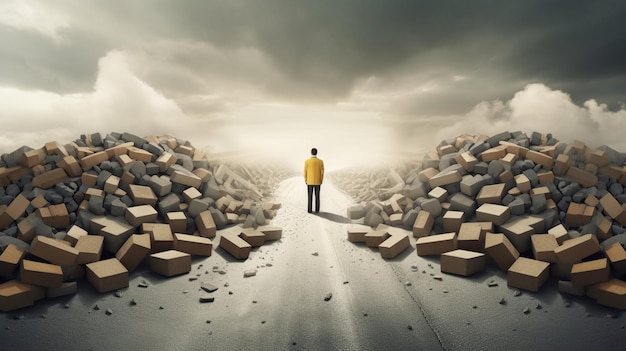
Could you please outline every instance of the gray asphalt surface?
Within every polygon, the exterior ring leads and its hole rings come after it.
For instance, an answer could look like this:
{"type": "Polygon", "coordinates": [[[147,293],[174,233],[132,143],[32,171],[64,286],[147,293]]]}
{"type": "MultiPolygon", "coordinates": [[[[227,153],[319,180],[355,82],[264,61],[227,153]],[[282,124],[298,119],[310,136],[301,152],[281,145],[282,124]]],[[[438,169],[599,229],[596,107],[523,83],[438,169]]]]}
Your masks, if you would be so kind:
{"type": "Polygon", "coordinates": [[[284,180],[274,196],[282,206],[272,224],[283,227],[283,238],[254,250],[247,261],[236,261],[217,246],[220,233],[214,242],[214,251],[212,257],[193,259],[191,273],[172,278],[162,278],[143,268],[132,274],[129,288],[122,290],[118,297],[113,293],[99,294],[85,281],[81,282],[78,295],[42,301],[29,308],[0,315],[0,350],[388,350],[587,350],[592,349],[615,350],[626,349],[623,312],[597,305],[592,300],[561,295],[556,289],[556,281],[550,280],[538,294],[523,292],[517,297],[514,289],[507,287],[505,274],[492,267],[470,279],[440,273],[438,258],[423,258],[416,255],[412,235],[410,248],[392,260],[384,260],[376,250],[346,241],[346,229],[351,225],[345,215],[350,199],[328,182],[322,186],[322,210],[320,214],[307,214],[306,209],[306,188],[301,177],[284,180]],[[211,294],[200,290],[200,282],[209,282],[220,288],[211,294]],[[214,303],[198,303],[201,296],[215,296],[214,303]],[[243,272],[255,268],[257,275],[245,279],[243,272]],[[137,286],[143,281],[149,283],[147,288],[137,286]],[[490,280],[498,284],[493,287],[488,286],[490,280]],[[438,274],[443,280],[433,279],[438,274]]]}

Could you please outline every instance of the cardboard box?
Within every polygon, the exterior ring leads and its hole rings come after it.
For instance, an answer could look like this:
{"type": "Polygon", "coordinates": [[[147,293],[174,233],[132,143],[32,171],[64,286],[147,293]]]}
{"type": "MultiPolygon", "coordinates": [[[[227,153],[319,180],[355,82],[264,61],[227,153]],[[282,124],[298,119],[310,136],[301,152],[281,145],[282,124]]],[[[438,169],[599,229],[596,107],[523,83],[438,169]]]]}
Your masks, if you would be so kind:
{"type": "Polygon", "coordinates": [[[151,250],[151,240],[149,234],[132,234],[114,255],[129,272],[133,272],[150,252],[151,250]]]}
{"type": "Polygon", "coordinates": [[[507,151],[506,150],[506,146],[497,146],[480,153],[480,157],[483,162],[489,162],[491,161],[500,159],[506,156],[507,151]]]}
{"type": "Polygon", "coordinates": [[[99,235],[84,235],[79,238],[74,248],[78,251],[77,264],[85,264],[98,261],[100,260],[103,249],[104,243],[104,237],[99,235]]]}
{"type": "Polygon", "coordinates": [[[452,232],[450,233],[446,233],[427,236],[418,238],[416,244],[416,249],[418,256],[440,255],[446,252],[452,251],[457,248],[456,237],[456,233],[452,232]]]}
{"type": "Polygon", "coordinates": [[[57,287],[62,285],[63,281],[63,274],[61,266],[57,265],[23,259],[21,262],[20,271],[20,280],[24,283],[40,286],[49,287],[57,287]]]}
{"type": "Polygon", "coordinates": [[[558,262],[563,263],[569,263],[571,264],[576,263],[600,250],[599,242],[595,236],[591,234],[586,234],[579,237],[567,240],[561,245],[554,250],[557,257],[558,262]]]}
{"type": "Polygon", "coordinates": [[[85,156],[81,158],[80,162],[83,169],[84,170],[88,170],[92,168],[92,167],[100,164],[105,161],[106,161],[110,158],[109,157],[106,151],[101,151],[85,156]]]}
{"type": "Polygon", "coordinates": [[[507,236],[507,237],[520,253],[531,250],[531,242],[530,238],[532,234],[545,233],[544,223],[544,219],[537,216],[526,215],[522,216],[513,216],[505,223],[499,226],[499,230],[507,236]]]}
{"type": "Polygon", "coordinates": [[[569,167],[565,175],[565,177],[579,184],[583,187],[588,188],[586,187],[591,187],[597,185],[598,181],[598,177],[584,170],[577,167],[569,167]]]}
{"type": "Polygon", "coordinates": [[[151,271],[168,277],[188,273],[191,269],[191,256],[190,254],[175,250],[169,250],[150,255],[150,265],[151,271]]]}
{"type": "Polygon", "coordinates": [[[626,282],[618,279],[611,279],[609,281],[597,284],[587,288],[587,295],[595,299],[598,304],[622,310],[626,310],[626,282]],[[591,296],[589,290],[593,290],[591,296]]]}
{"type": "Polygon", "coordinates": [[[201,236],[206,237],[211,239],[216,236],[216,225],[210,211],[208,210],[202,212],[195,218],[195,222],[198,230],[201,236]]]}
{"type": "Polygon", "coordinates": [[[441,187],[435,187],[428,193],[428,197],[433,198],[437,200],[441,203],[446,201],[448,196],[448,191],[445,189],[441,187]]]}
{"type": "Polygon", "coordinates": [[[461,225],[465,220],[465,213],[461,211],[447,211],[443,216],[443,230],[446,232],[453,232],[458,233],[461,225]]]}
{"type": "Polygon", "coordinates": [[[65,172],[63,168],[54,168],[54,169],[38,175],[33,178],[32,183],[33,187],[38,187],[44,189],[48,189],[54,186],[59,183],[69,180],[67,173],[65,172]]]}
{"type": "Polygon", "coordinates": [[[608,193],[600,199],[600,203],[604,209],[604,213],[618,222],[623,226],[626,226],[626,212],[619,202],[609,193],[608,193]]]}
{"type": "Polygon", "coordinates": [[[76,263],[79,254],[78,250],[70,246],[67,242],[39,235],[32,240],[31,244],[30,253],[51,263],[58,265],[71,265],[76,263]]]}
{"type": "Polygon", "coordinates": [[[104,250],[110,253],[116,253],[128,238],[131,234],[135,232],[135,228],[122,218],[99,216],[91,219],[89,229],[90,233],[104,236],[104,250]]]}
{"type": "Polygon", "coordinates": [[[247,259],[251,250],[251,245],[239,237],[239,232],[223,233],[220,238],[219,247],[221,247],[235,258],[241,260],[247,259]]]}
{"type": "Polygon", "coordinates": [[[476,201],[479,206],[486,203],[497,204],[501,204],[501,200],[505,193],[505,183],[498,183],[496,184],[492,184],[483,186],[479,192],[476,197],[476,201]]]}
{"type": "Polygon", "coordinates": [[[174,248],[175,242],[174,236],[170,227],[168,224],[158,223],[144,223],[142,226],[143,232],[150,235],[151,245],[151,253],[153,253],[170,250],[174,248]]]}
{"type": "Polygon", "coordinates": [[[553,235],[547,234],[535,234],[531,236],[532,249],[534,258],[537,260],[554,263],[558,260],[554,251],[559,245],[556,239],[553,235]]]}
{"type": "Polygon", "coordinates": [[[159,171],[163,173],[164,172],[168,169],[174,164],[176,163],[177,159],[178,158],[168,152],[163,152],[157,159],[155,162],[159,167],[159,171]]]}
{"type": "Polygon", "coordinates": [[[365,238],[365,242],[368,247],[377,247],[389,237],[391,235],[385,230],[374,230],[369,232],[364,236],[365,238]]]}
{"type": "Polygon", "coordinates": [[[389,259],[394,258],[410,246],[409,236],[405,233],[402,233],[392,230],[389,237],[378,246],[382,258],[389,259]]]}
{"type": "Polygon", "coordinates": [[[174,234],[175,240],[175,250],[186,253],[196,256],[211,256],[212,250],[212,241],[207,238],[193,235],[177,233],[174,234]]]}
{"type": "Polygon", "coordinates": [[[140,205],[145,205],[156,206],[158,199],[152,189],[148,186],[129,184],[129,194],[133,200],[133,204],[137,206],[140,205]]]}
{"type": "Polygon", "coordinates": [[[485,252],[498,266],[503,271],[507,271],[520,255],[518,251],[505,235],[501,233],[485,233],[485,252]]]}
{"type": "Polygon", "coordinates": [[[527,176],[523,174],[519,174],[514,177],[514,179],[516,184],[516,188],[518,189],[520,193],[526,193],[530,191],[531,189],[531,183],[527,176]]]}
{"type": "Polygon", "coordinates": [[[491,231],[493,226],[491,222],[466,222],[461,224],[457,238],[457,248],[478,252],[484,252],[484,246],[485,234],[491,231]]]}
{"type": "Polygon", "coordinates": [[[471,172],[473,171],[474,167],[474,165],[479,162],[478,161],[474,155],[468,151],[464,151],[466,152],[461,153],[455,157],[455,160],[464,167],[466,171],[471,172]]]}
{"type": "Polygon", "coordinates": [[[584,286],[596,284],[608,281],[610,278],[610,268],[608,259],[604,258],[573,264],[571,271],[571,280],[573,285],[578,286],[584,286]]]}
{"type": "Polygon", "coordinates": [[[510,217],[510,210],[508,206],[498,205],[497,204],[485,203],[480,206],[476,211],[476,216],[478,221],[491,222],[496,225],[501,225],[505,223],[510,217]]]}
{"type": "Polygon", "coordinates": [[[434,176],[429,179],[428,182],[431,188],[434,188],[439,186],[443,186],[460,182],[463,179],[461,174],[458,170],[454,170],[449,172],[440,172],[434,176]]]}
{"type": "Polygon", "coordinates": [[[0,230],[4,229],[11,225],[15,221],[23,215],[30,204],[30,201],[26,197],[19,193],[8,206],[5,211],[0,213],[0,230]]]}
{"type": "Polygon", "coordinates": [[[12,274],[16,270],[26,253],[24,250],[18,247],[13,244],[9,244],[0,255],[0,276],[8,276],[12,274]]]}
{"type": "Polygon", "coordinates": [[[101,293],[112,291],[125,288],[129,286],[129,272],[116,257],[104,260],[90,263],[86,265],[86,271],[87,279],[96,290],[101,293]]]}
{"type": "Polygon", "coordinates": [[[12,280],[0,284],[0,312],[6,312],[15,310],[33,305],[35,301],[39,300],[45,297],[45,288],[42,287],[24,283],[17,280],[12,280]]]}
{"type": "Polygon", "coordinates": [[[532,150],[530,150],[526,152],[526,159],[533,161],[535,164],[539,164],[540,165],[547,170],[551,170],[553,166],[554,162],[552,157],[548,155],[532,150]]]}
{"type": "Polygon", "coordinates": [[[89,233],[84,229],[76,225],[74,225],[70,227],[70,228],[67,232],[64,238],[64,240],[68,242],[73,246],[75,246],[81,236],[85,236],[89,233]]]}
{"type": "Polygon", "coordinates": [[[549,270],[550,264],[546,262],[531,259],[523,257],[519,257],[510,267],[507,272],[507,282],[509,286],[533,292],[537,292],[549,278],[549,270]]]}
{"type": "Polygon", "coordinates": [[[187,218],[184,211],[178,211],[176,212],[168,212],[165,216],[167,222],[170,226],[171,230],[175,233],[187,233],[187,218]]]}
{"type": "Polygon", "coordinates": [[[125,217],[128,222],[134,227],[138,227],[142,224],[151,222],[153,223],[157,221],[158,212],[150,205],[141,205],[129,207],[126,211],[125,217]]]}
{"type": "Polygon", "coordinates": [[[430,235],[434,224],[434,217],[429,212],[421,210],[423,211],[419,211],[413,226],[413,236],[417,238],[426,236],[430,235]]]}
{"type": "Polygon", "coordinates": [[[562,224],[559,224],[548,230],[548,234],[553,235],[559,245],[562,245],[564,241],[570,239],[570,237],[567,230],[562,224]]]}
{"type": "Polygon", "coordinates": [[[184,185],[194,187],[199,189],[202,184],[202,180],[194,174],[190,172],[189,173],[185,173],[179,170],[175,170],[170,176],[170,180],[174,183],[178,183],[184,185]]]}
{"type": "MultiPolygon", "coordinates": [[[[604,247],[604,252],[610,263],[614,271],[618,274],[626,274],[626,251],[621,243],[617,242],[605,248],[604,247]]],[[[1,255],[0,258],[1,261],[1,255]]]]}
{"type": "Polygon", "coordinates": [[[268,241],[278,240],[282,238],[282,228],[280,227],[269,225],[263,225],[257,227],[257,230],[265,234],[265,240],[268,241]]]}
{"type": "Polygon", "coordinates": [[[262,246],[265,241],[265,234],[253,228],[246,228],[241,231],[240,237],[247,242],[253,247],[257,247],[262,246]]]}
{"type": "Polygon", "coordinates": [[[485,267],[485,254],[461,249],[459,249],[441,254],[441,272],[454,274],[464,276],[469,276],[484,271],[485,267]]]}

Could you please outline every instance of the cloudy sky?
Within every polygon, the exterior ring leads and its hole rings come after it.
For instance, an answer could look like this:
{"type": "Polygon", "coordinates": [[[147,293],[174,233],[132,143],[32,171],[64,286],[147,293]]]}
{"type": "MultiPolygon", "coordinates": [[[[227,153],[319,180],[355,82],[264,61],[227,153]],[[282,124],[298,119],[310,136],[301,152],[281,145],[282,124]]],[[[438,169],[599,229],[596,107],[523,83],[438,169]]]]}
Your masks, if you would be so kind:
{"type": "Polygon", "coordinates": [[[495,133],[503,130],[551,133],[564,142],[579,138],[595,146],[605,144],[625,150],[626,114],[626,4],[622,1],[509,1],[235,0],[176,1],[0,0],[0,152],[9,152],[22,145],[38,147],[51,140],[66,142],[86,133],[131,132],[141,135],[170,134],[190,141],[197,147],[207,146],[216,151],[259,149],[299,164],[313,145],[327,162],[336,165],[390,150],[414,151],[435,146],[440,140],[464,133],[495,133]]]}

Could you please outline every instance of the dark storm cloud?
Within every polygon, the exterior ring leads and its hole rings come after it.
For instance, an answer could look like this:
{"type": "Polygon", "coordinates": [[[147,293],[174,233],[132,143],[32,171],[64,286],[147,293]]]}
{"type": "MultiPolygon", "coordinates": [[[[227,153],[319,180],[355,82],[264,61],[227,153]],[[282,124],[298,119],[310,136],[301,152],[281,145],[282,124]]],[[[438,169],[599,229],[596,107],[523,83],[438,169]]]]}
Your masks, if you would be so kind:
{"type": "MultiPolygon", "coordinates": [[[[479,78],[473,87],[448,87],[455,100],[446,100],[443,95],[428,100],[428,111],[434,112],[448,108],[457,111],[470,108],[479,100],[508,97],[529,82],[544,82],[557,89],[571,91],[575,102],[597,97],[600,102],[617,103],[626,86],[625,71],[626,54],[624,17],[626,6],[620,1],[591,2],[587,1],[399,1],[327,0],[305,1],[279,0],[253,1],[244,0],[168,1],[150,1],[62,2],[57,6],[66,10],[73,18],[69,26],[58,32],[66,40],[62,44],[50,42],[31,33],[14,32],[0,27],[7,39],[2,49],[3,70],[0,79],[5,84],[45,88],[56,91],[79,90],[92,84],[97,72],[97,60],[111,50],[137,50],[158,40],[195,41],[223,50],[257,49],[283,77],[263,77],[254,72],[238,77],[275,96],[288,99],[336,100],[348,96],[359,81],[373,76],[385,79],[436,72],[446,79],[456,74],[479,78]],[[498,89],[504,81],[506,86],[498,89]]],[[[222,67],[214,67],[201,56],[185,58],[183,54],[166,57],[167,63],[197,73],[196,81],[222,67]]],[[[175,84],[175,75],[169,80],[163,77],[154,81],[164,89],[175,84]]],[[[188,82],[191,88],[203,89],[203,82],[188,82]]]]}

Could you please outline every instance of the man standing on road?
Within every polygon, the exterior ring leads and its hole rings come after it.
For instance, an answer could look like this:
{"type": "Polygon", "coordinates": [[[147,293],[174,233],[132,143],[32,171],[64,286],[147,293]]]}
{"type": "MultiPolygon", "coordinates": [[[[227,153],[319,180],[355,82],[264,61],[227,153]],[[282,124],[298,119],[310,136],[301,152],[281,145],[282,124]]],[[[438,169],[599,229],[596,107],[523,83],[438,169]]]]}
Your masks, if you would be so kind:
{"type": "Polygon", "coordinates": [[[317,157],[317,148],[311,148],[311,157],[305,161],[304,168],[304,177],[308,190],[308,212],[311,214],[312,210],[313,192],[315,195],[316,201],[315,212],[319,214],[320,206],[320,188],[323,181],[324,171],[324,165],[322,160],[317,157]]]}

